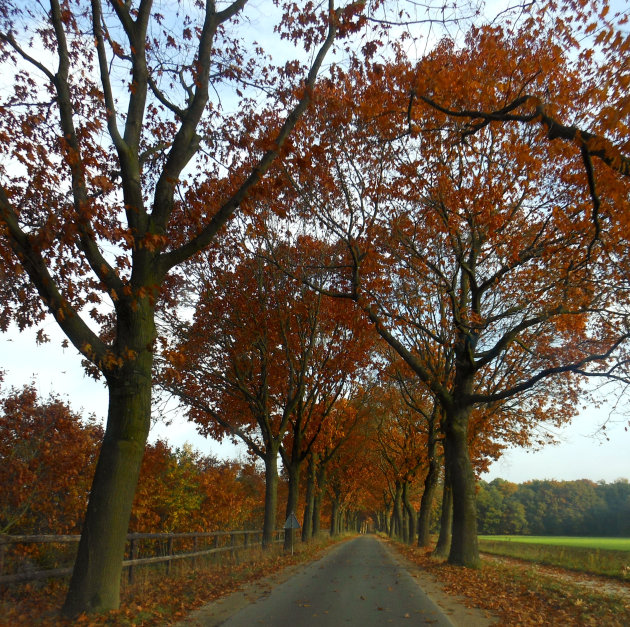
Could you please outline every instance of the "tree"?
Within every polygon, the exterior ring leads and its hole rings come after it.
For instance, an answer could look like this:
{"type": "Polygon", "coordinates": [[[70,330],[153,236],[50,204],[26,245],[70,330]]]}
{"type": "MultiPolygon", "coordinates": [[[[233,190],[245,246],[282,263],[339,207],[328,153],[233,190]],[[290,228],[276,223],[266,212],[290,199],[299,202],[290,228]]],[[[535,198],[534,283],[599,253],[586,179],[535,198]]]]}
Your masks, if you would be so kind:
{"type": "Polygon", "coordinates": [[[243,529],[252,522],[257,528],[260,523],[256,518],[258,500],[262,497],[259,479],[256,475],[251,476],[251,469],[238,463],[220,462],[212,458],[202,456],[188,446],[173,450],[162,440],[147,446],[135,496],[130,525],[131,531],[148,533],[163,532],[184,532],[243,529]],[[250,481],[243,480],[248,474],[252,477],[250,481]]]}
{"type": "Polygon", "coordinates": [[[394,369],[393,378],[403,401],[418,417],[414,427],[425,435],[426,443],[421,460],[422,470],[426,470],[417,522],[418,540],[418,546],[425,547],[430,545],[430,538],[431,518],[434,498],[440,475],[441,461],[443,454],[441,443],[443,414],[440,404],[425,385],[418,381],[414,374],[400,359],[395,351],[391,351],[389,357],[394,369]]]}
{"type": "MultiPolygon", "coordinates": [[[[613,241],[614,227],[603,251],[593,245],[593,225],[588,213],[593,198],[581,167],[565,145],[550,144],[535,128],[517,129],[483,123],[461,143],[461,129],[451,115],[436,108],[412,108],[405,90],[447,89],[434,77],[449,73],[460,80],[458,96],[463,101],[510,100],[510,94],[540,84],[571,105],[583,87],[557,45],[555,31],[538,30],[532,39],[522,29],[511,35],[498,28],[473,29],[463,50],[446,40],[414,67],[403,59],[390,66],[371,64],[337,76],[320,87],[327,109],[310,118],[296,157],[309,164],[302,172],[288,166],[295,191],[338,241],[322,264],[331,267],[328,295],[351,299],[440,402],[445,414],[445,456],[454,494],[453,538],[449,562],[477,566],[474,476],[468,443],[474,408],[493,408],[511,398],[521,406],[500,412],[506,426],[526,437],[527,429],[513,429],[519,420],[530,427],[549,418],[562,421],[571,417],[582,377],[610,373],[607,363],[627,339],[628,287],[617,268],[627,267],[627,256],[613,241]],[[445,379],[439,355],[442,350],[452,351],[453,367],[445,379]]],[[[616,183],[602,193],[609,215],[622,213],[627,202],[616,183]]]]}
{"type": "Polygon", "coordinates": [[[14,315],[23,327],[50,313],[77,350],[106,381],[109,391],[108,419],[64,612],[69,615],[118,607],[119,584],[126,532],[150,421],[152,368],[156,337],[155,318],[158,307],[175,305],[174,268],[210,245],[278,155],[309,102],[317,73],[335,38],[349,35],[363,23],[364,2],[350,2],[338,9],[331,0],[320,14],[316,6],[289,4],[279,26],[280,34],[312,54],[310,68],[291,62],[277,73],[254,61],[264,58],[258,46],[250,57],[235,25],[243,15],[246,0],[236,0],[219,9],[214,1],[174,4],[162,14],[151,0],[119,2],[51,0],[48,10],[39,2],[6,1],[0,9],[0,61],[11,78],[3,90],[1,130],[4,157],[0,190],[0,218],[3,296],[2,329],[14,315]],[[273,94],[276,115],[256,117],[246,87],[253,84],[273,94]],[[243,117],[225,115],[231,85],[243,117]],[[210,93],[222,95],[211,105],[210,93]]]}
{"type": "MultiPolygon", "coordinates": [[[[334,303],[291,279],[273,264],[263,259],[261,249],[250,254],[242,251],[232,257],[230,270],[201,268],[194,317],[190,324],[177,323],[178,344],[168,353],[171,365],[164,373],[163,384],[190,408],[190,417],[199,424],[202,432],[220,438],[226,435],[240,438],[266,466],[265,518],[263,540],[265,545],[271,544],[276,527],[278,455],[282,457],[289,481],[286,514],[296,513],[301,466],[331,419],[331,413],[338,400],[351,389],[361,367],[367,365],[369,342],[360,338],[364,330],[355,320],[350,307],[333,307],[334,303]]],[[[274,252],[275,256],[292,256],[297,252],[286,248],[274,252]]]]}
{"type": "Polygon", "coordinates": [[[34,383],[19,389],[10,389],[1,400],[0,427],[0,480],[3,487],[0,499],[0,532],[28,534],[77,533],[81,528],[81,519],[86,507],[91,478],[94,470],[102,429],[93,420],[83,421],[59,397],[51,396],[45,400],[39,399],[34,383]]]}

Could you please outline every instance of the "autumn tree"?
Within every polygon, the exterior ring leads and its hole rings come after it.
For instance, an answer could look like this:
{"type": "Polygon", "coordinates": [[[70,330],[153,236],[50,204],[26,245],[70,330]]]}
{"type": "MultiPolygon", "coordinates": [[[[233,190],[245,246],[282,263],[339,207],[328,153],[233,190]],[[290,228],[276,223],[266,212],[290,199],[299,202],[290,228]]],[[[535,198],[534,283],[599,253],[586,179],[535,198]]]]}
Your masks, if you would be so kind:
{"type": "Polygon", "coordinates": [[[390,535],[394,535],[409,543],[414,541],[416,530],[416,513],[411,501],[411,490],[419,473],[428,465],[427,454],[427,431],[419,424],[422,420],[421,414],[403,400],[396,385],[390,382],[390,385],[381,385],[377,408],[372,417],[374,424],[374,433],[379,455],[382,459],[381,467],[390,484],[393,499],[390,535]]]}
{"type": "Polygon", "coordinates": [[[29,534],[76,533],[81,530],[81,519],[87,504],[91,478],[94,470],[102,429],[92,420],[83,421],[66,403],[56,396],[40,399],[33,383],[20,389],[12,389],[4,393],[0,403],[0,480],[3,487],[0,499],[0,532],[29,534]]]}
{"type": "Polygon", "coordinates": [[[412,411],[415,418],[414,423],[417,433],[422,433],[425,441],[424,451],[418,455],[419,471],[424,474],[422,494],[417,519],[418,546],[429,546],[430,542],[431,518],[434,498],[440,476],[443,452],[441,443],[443,412],[440,404],[435,397],[431,395],[425,385],[418,382],[413,373],[406,368],[402,369],[403,364],[394,365],[393,380],[397,388],[403,403],[412,411]]]}
{"type": "MultiPolygon", "coordinates": [[[[331,413],[336,403],[352,388],[360,370],[368,363],[369,343],[361,338],[365,325],[358,324],[350,306],[336,307],[334,303],[292,279],[276,266],[265,259],[261,248],[249,253],[241,250],[231,258],[233,269],[198,266],[195,314],[190,324],[177,321],[172,329],[176,342],[168,351],[168,365],[163,372],[162,385],[180,398],[203,433],[217,438],[228,437],[239,438],[265,465],[266,483],[264,544],[271,543],[276,527],[278,456],[282,458],[288,479],[287,516],[297,510],[301,466],[320,436],[329,432],[325,424],[333,420],[331,413]]],[[[274,257],[295,255],[294,251],[278,245],[274,257]]]]}
{"type": "Polygon", "coordinates": [[[176,304],[175,268],[211,244],[217,234],[265,174],[311,100],[312,87],[323,60],[336,39],[346,37],[365,24],[364,12],[381,3],[347,2],[338,8],[332,0],[322,5],[287,3],[277,21],[278,36],[296,44],[309,61],[290,63],[274,72],[260,46],[242,40],[239,23],[249,18],[245,0],[218,5],[213,0],[166,4],[143,0],[118,1],[50,0],[49,4],[7,0],[0,8],[0,60],[5,80],[2,90],[0,132],[3,156],[0,191],[2,329],[15,317],[23,328],[51,314],[95,375],[103,376],[109,388],[108,419],[64,612],[68,615],[117,608],[125,536],[150,421],[152,369],[156,335],[155,318],[158,308],[176,304]],[[266,93],[275,104],[273,113],[259,116],[257,96],[266,93]]]}
{"type": "Polygon", "coordinates": [[[243,529],[253,522],[256,527],[260,524],[256,519],[259,501],[262,497],[261,486],[257,476],[252,477],[254,482],[243,480],[250,471],[239,463],[231,462],[219,462],[215,459],[203,456],[189,446],[174,450],[162,440],[148,445],[143,461],[131,516],[130,529],[135,532],[153,533],[158,532],[183,532],[243,529]]]}
{"type": "MultiPolygon", "coordinates": [[[[363,442],[367,451],[373,447],[367,445],[370,419],[374,406],[374,382],[371,378],[374,373],[367,368],[362,377],[331,409],[328,419],[323,424],[318,437],[314,442],[308,456],[308,469],[302,539],[306,541],[320,533],[322,506],[329,489],[329,468],[346,447],[352,446],[352,442],[363,442]]],[[[369,473],[363,457],[359,463],[364,470],[369,473]]],[[[364,487],[370,482],[365,480],[364,487]]]]}
{"type": "MultiPolygon", "coordinates": [[[[611,241],[621,234],[613,227],[604,247],[592,245],[606,236],[593,225],[592,190],[582,164],[567,145],[551,143],[534,127],[508,127],[482,123],[461,142],[461,128],[451,115],[434,107],[410,107],[409,90],[438,89],[442,71],[460,79],[458,97],[480,103],[476,109],[527,87],[550,90],[570,108],[585,87],[573,72],[553,29],[538,31],[532,40],[522,29],[511,33],[497,26],[472,30],[463,49],[446,40],[415,66],[402,58],[391,65],[367,64],[362,71],[341,72],[321,86],[321,99],[327,103],[326,115],[310,118],[295,158],[309,163],[306,169],[289,168],[291,185],[338,244],[321,263],[332,269],[328,295],[352,300],[439,401],[445,414],[445,455],[454,497],[453,540],[448,560],[456,564],[477,565],[474,480],[469,444],[472,411],[518,397],[521,407],[506,420],[520,416],[533,425],[552,417],[563,421],[572,415],[582,376],[610,373],[607,360],[618,354],[627,336],[628,286],[623,274],[628,265],[624,247],[611,241]],[[452,350],[453,366],[448,379],[438,375],[440,349],[452,350]]],[[[598,216],[621,216],[626,205],[623,181],[612,181],[599,194],[598,216]]]]}

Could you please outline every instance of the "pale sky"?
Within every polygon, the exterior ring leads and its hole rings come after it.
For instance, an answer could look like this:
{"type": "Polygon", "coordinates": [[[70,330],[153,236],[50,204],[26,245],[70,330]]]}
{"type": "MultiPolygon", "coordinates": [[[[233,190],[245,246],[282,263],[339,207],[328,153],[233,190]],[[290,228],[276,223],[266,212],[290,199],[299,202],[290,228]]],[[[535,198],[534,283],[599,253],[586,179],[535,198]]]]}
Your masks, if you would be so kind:
{"type": "MultiPolygon", "coordinates": [[[[511,450],[491,466],[490,472],[482,477],[488,481],[498,477],[518,483],[534,479],[574,480],[583,478],[611,482],[619,478],[630,478],[630,431],[625,431],[623,421],[610,425],[608,429],[609,442],[591,436],[609,413],[604,409],[586,411],[557,434],[563,443],[534,452],[518,449],[511,450]]],[[[60,348],[62,334],[51,320],[44,328],[52,340],[49,344],[37,346],[32,330],[19,334],[16,330],[0,335],[0,369],[6,371],[4,390],[13,385],[17,387],[34,380],[41,397],[46,398],[52,391],[71,403],[73,409],[86,415],[93,413],[104,420],[107,410],[107,391],[103,384],[85,376],[81,366],[81,359],[74,348],[60,348]]],[[[151,431],[150,440],[165,439],[173,446],[180,446],[188,442],[205,454],[212,454],[221,458],[234,458],[241,451],[229,443],[220,445],[198,435],[193,425],[179,419],[169,426],[157,423],[151,431]]]]}

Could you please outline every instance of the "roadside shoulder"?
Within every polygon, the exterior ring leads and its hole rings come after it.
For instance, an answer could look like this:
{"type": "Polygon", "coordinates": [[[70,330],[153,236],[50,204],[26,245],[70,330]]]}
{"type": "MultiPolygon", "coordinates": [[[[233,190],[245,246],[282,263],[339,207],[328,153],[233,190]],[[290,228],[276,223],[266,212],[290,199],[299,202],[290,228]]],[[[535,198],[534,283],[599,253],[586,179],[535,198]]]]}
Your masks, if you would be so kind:
{"type": "Polygon", "coordinates": [[[469,607],[465,604],[470,601],[463,597],[446,593],[443,589],[443,585],[438,579],[416,564],[409,560],[397,550],[395,544],[387,540],[379,538],[393,558],[401,567],[405,568],[423,590],[444,612],[455,625],[463,627],[489,627],[499,624],[500,618],[485,610],[473,607],[469,607]]]}

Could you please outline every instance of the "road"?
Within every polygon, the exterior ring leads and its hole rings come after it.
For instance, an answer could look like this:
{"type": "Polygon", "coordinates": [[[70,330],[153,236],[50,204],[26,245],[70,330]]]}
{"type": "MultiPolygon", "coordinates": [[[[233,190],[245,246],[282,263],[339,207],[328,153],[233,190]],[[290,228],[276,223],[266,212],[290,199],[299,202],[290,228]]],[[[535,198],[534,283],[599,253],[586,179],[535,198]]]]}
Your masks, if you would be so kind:
{"type": "Polygon", "coordinates": [[[361,536],[336,547],[320,560],[314,562],[274,589],[269,594],[242,608],[221,624],[225,627],[250,627],[254,625],[264,625],[276,627],[294,627],[356,625],[362,627],[389,625],[417,625],[452,626],[453,624],[429,598],[405,569],[396,562],[387,548],[374,536],[361,536]]]}

